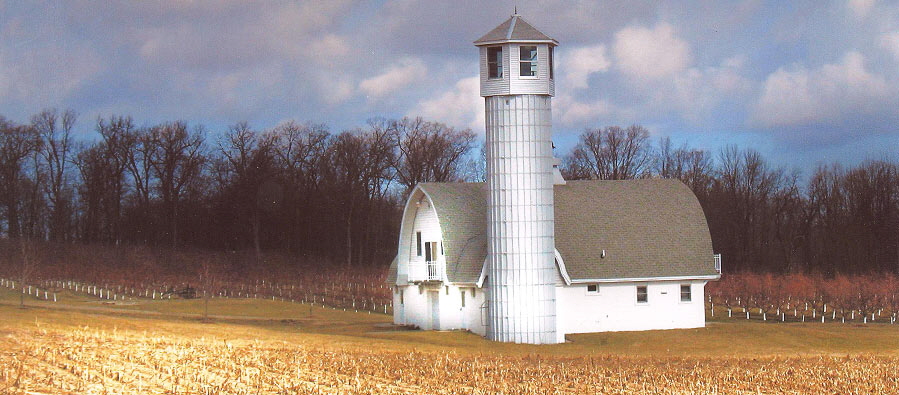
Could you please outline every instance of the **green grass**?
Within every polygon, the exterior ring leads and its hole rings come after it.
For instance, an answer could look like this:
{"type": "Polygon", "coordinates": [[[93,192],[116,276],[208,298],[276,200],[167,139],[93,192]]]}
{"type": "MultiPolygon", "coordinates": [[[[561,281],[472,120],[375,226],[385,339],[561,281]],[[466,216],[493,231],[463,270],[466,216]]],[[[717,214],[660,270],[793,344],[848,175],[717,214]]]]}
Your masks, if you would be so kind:
{"type": "Polygon", "coordinates": [[[8,332],[24,326],[87,327],[103,330],[130,329],[158,335],[171,334],[221,337],[238,341],[262,339],[295,343],[316,342],[331,344],[351,344],[355,346],[418,350],[437,349],[466,353],[582,355],[641,355],[697,357],[731,356],[738,357],[816,355],[899,355],[899,326],[882,323],[867,324],[758,322],[735,319],[710,321],[705,328],[657,331],[604,333],[569,335],[569,343],[549,346],[516,345],[491,342],[471,333],[460,331],[441,332],[392,330],[388,315],[348,312],[315,306],[296,303],[253,299],[211,299],[209,306],[210,322],[201,321],[204,300],[138,300],[117,304],[107,304],[82,294],[62,292],[55,303],[26,298],[27,309],[18,309],[18,294],[4,288],[0,292],[0,331],[8,332]]]}

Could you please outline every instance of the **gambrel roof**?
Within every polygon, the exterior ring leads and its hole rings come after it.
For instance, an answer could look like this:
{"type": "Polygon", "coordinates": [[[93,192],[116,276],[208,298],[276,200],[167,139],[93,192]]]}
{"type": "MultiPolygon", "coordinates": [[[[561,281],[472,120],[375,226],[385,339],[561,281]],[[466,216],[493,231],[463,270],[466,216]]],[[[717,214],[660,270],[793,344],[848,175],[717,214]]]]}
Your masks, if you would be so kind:
{"type": "MultiPolygon", "coordinates": [[[[662,278],[711,278],[717,276],[714,266],[711,240],[705,216],[694,193],[680,181],[664,179],[614,181],[572,181],[554,187],[555,213],[555,244],[571,282],[623,281],[662,278]]],[[[455,283],[477,283],[487,255],[487,189],[485,183],[423,183],[418,186],[430,199],[436,211],[442,232],[448,281],[455,283]]],[[[393,261],[388,281],[396,284],[396,260],[393,261]]]]}

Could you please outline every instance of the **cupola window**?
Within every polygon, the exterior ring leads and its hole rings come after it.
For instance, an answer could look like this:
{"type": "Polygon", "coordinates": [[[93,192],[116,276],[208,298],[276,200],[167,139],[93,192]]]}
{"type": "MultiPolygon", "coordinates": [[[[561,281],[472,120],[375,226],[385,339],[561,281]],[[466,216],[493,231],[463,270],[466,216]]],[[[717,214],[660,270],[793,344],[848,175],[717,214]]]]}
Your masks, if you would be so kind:
{"type": "Polygon", "coordinates": [[[549,75],[550,79],[554,79],[554,47],[550,45],[548,48],[549,73],[549,75]]]}
{"type": "Polygon", "coordinates": [[[487,59],[488,77],[492,79],[495,78],[503,78],[503,70],[502,51],[502,47],[498,46],[494,47],[487,47],[487,59]]]}
{"type": "Polygon", "coordinates": [[[537,76],[537,46],[520,46],[520,76],[533,77],[537,76]]]}

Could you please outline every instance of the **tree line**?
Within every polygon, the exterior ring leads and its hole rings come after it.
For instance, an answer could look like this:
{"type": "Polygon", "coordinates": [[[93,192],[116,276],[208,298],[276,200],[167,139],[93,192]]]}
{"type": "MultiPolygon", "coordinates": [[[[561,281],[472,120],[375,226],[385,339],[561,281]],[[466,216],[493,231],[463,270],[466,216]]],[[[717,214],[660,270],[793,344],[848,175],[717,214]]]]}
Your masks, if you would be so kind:
{"type": "MultiPolygon", "coordinates": [[[[195,248],[225,251],[252,251],[258,263],[269,250],[318,261],[355,266],[385,264],[393,258],[404,196],[419,182],[483,181],[483,157],[474,132],[418,118],[372,119],[364,127],[332,133],[326,125],[289,122],[261,131],[242,121],[218,132],[177,120],[139,128],[129,116],[99,117],[92,126],[100,138],[90,142],[74,141],[75,112],[48,109],[21,124],[0,117],[0,223],[1,235],[71,243],[148,246],[175,249],[195,248]]],[[[644,127],[587,128],[570,151],[560,155],[565,179],[628,179],[654,177],[680,179],[695,192],[708,220],[715,252],[723,254],[725,271],[808,272],[826,275],[899,271],[899,164],[890,160],[870,160],[852,167],[821,165],[803,182],[799,173],[769,164],[757,151],[728,146],[716,152],[675,145],[667,137],[654,142],[644,127]]]]}
{"type": "Polygon", "coordinates": [[[395,252],[402,195],[421,181],[460,181],[472,169],[468,155],[475,143],[475,133],[416,118],[370,120],[365,127],[332,134],[325,125],[286,122],[268,130],[256,130],[244,121],[221,131],[210,131],[202,126],[176,121],[138,128],[130,116],[99,117],[93,127],[100,138],[91,142],[74,141],[75,112],[50,109],[33,116],[29,123],[21,124],[0,117],[0,181],[6,186],[2,192],[0,231],[5,237],[114,245],[144,245],[174,249],[197,248],[232,251],[253,250],[257,261],[264,259],[264,250],[279,250],[300,257],[353,265],[389,262],[395,252]]]}
{"type": "Polygon", "coordinates": [[[821,165],[802,183],[799,172],[772,165],[755,150],[728,146],[715,153],[685,146],[675,147],[667,137],[653,144],[646,129],[639,126],[586,129],[577,144],[563,162],[563,175],[568,179],[626,179],[656,177],[681,179],[696,194],[707,218],[715,252],[722,253],[725,271],[738,272],[746,271],[780,273],[806,272],[825,275],[899,272],[899,165],[893,160],[869,160],[849,168],[839,164],[821,165]]]}

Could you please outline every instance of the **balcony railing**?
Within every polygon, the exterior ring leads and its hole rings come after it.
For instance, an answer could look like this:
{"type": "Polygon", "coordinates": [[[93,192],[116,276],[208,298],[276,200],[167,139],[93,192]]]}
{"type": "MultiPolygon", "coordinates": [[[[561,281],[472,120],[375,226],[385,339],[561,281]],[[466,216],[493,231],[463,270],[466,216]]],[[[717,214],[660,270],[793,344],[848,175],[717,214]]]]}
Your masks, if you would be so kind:
{"type": "Polygon", "coordinates": [[[443,263],[436,261],[427,261],[423,262],[415,262],[409,263],[409,281],[415,282],[436,281],[442,281],[444,272],[443,263]]]}
{"type": "Polygon", "coordinates": [[[714,254],[714,265],[716,272],[720,274],[722,273],[721,258],[721,254],[714,254]]]}

